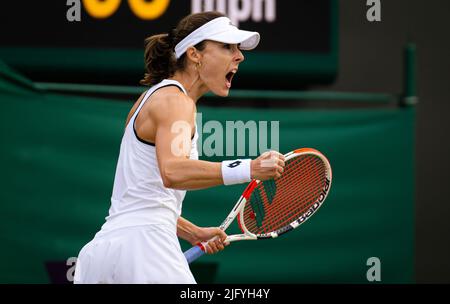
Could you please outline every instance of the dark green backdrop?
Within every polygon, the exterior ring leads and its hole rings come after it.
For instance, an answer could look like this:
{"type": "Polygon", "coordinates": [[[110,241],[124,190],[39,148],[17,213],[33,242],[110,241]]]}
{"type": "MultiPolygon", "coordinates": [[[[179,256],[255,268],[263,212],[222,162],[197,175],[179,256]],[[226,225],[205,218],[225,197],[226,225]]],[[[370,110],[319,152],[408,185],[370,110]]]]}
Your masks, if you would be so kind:
{"type": "MultiPolygon", "coordinates": [[[[367,258],[378,257],[381,262],[381,278],[383,283],[407,283],[413,281],[414,269],[414,108],[336,110],[211,108],[199,105],[199,112],[203,112],[203,120],[280,121],[280,151],[286,152],[299,147],[313,147],[320,150],[328,157],[333,168],[333,183],[329,197],[319,212],[304,225],[292,232],[274,240],[234,243],[220,254],[204,257],[192,267],[200,282],[285,282],[290,283],[313,282],[366,282],[367,258]]],[[[0,161],[2,166],[0,200],[0,283],[64,282],[67,270],[66,261],[69,257],[76,256],[81,247],[90,240],[102,224],[108,210],[118,152],[125,119],[132,104],[112,100],[52,94],[35,89],[32,83],[1,66],[0,79],[0,108],[1,140],[0,161]]],[[[233,205],[244,185],[189,192],[184,203],[183,216],[200,225],[218,225],[233,205]]],[[[183,249],[188,245],[182,242],[183,249]]]]}

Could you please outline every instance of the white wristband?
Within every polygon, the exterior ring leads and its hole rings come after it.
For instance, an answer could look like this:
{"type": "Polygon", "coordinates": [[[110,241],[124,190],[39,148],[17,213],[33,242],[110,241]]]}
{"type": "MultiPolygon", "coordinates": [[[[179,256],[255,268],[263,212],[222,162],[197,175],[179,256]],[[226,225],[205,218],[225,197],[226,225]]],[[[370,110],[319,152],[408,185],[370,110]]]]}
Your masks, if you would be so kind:
{"type": "Polygon", "coordinates": [[[224,185],[229,185],[243,183],[251,181],[251,159],[236,159],[238,160],[224,161],[222,163],[222,176],[224,185]]]}

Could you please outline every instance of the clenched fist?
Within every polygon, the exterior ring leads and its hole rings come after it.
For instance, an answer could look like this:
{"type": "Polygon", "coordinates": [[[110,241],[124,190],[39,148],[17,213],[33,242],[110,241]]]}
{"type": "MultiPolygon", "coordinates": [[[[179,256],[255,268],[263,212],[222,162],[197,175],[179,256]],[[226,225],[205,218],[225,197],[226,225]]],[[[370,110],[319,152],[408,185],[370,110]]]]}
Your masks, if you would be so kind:
{"type": "Polygon", "coordinates": [[[256,179],[263,181],[270,179],[275,178],[275,179],[280,177],[284,169],[285,163],[284,164],[285,156],[275,151],[267,151],[254,160],[251,161],[251,178],[256,179]]]}

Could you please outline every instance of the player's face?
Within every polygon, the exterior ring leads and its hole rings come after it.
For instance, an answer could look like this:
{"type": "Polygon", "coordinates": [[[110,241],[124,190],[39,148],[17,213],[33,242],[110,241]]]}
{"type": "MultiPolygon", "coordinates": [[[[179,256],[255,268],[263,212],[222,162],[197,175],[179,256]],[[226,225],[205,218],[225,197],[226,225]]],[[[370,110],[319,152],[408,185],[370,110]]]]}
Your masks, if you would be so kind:
{"type": "Polygon", "coordinates": [[[201,52],[202,54],[201,65],[198,70],[199,70],[200,78],[208,88],[211,91],[216,95],[224,97],[228,95],[233,77],[236,73],[239,65],[244,59],[243,55],[237,44],[228,44],[212,41],[206,41],[205,49],[201,52]]]}

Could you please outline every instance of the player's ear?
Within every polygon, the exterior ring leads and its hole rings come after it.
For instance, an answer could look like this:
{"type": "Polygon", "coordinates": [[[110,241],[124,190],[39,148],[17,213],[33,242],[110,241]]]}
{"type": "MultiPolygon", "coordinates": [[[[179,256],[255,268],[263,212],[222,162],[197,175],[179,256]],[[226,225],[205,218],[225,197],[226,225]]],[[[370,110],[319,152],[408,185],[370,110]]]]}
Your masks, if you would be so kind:
{"type": "Polygon", "coordinates": [[[189,61],[193,62],[195,66],[201,62],[202,56],[202,55],[195,47],[191,46],[186,51],[186,55],[189,61]]]}

